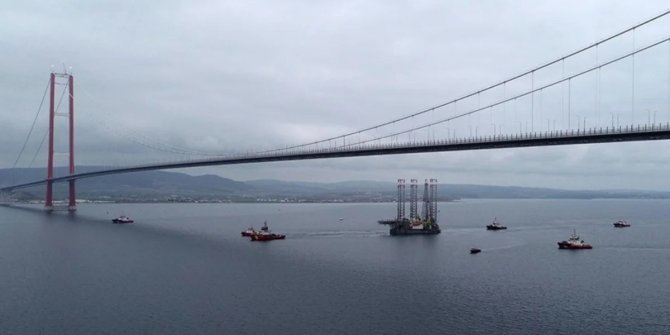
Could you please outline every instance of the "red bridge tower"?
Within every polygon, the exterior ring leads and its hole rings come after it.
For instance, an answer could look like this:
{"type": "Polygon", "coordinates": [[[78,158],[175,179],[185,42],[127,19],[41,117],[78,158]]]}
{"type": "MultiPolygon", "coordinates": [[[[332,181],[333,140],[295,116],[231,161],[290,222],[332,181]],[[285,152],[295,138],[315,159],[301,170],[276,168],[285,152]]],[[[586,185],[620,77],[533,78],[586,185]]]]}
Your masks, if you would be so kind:
{"type": "MultiPolygon", "coordinates": [[[[74,90],[73,88],[74,80],[72,75],[68,73],[56,73],[52,72],[50,76],[50,95],[49,99],[50,103],[49,114],[49,141],[47,171],[47,182],[45,206],[47,210],[53,210],[53,185],[54,143],[54,127],[56,112],[54,103],[55,97],[56,85],[65,85],[68,92],[68,113],[58,114],[68,116],[69,120],[69,175],[75,174],[74,154],[74,90]]],[[[68,211],[76,211],[75,188],[75,181],[70,179],[69,184],[68,211]]]]}

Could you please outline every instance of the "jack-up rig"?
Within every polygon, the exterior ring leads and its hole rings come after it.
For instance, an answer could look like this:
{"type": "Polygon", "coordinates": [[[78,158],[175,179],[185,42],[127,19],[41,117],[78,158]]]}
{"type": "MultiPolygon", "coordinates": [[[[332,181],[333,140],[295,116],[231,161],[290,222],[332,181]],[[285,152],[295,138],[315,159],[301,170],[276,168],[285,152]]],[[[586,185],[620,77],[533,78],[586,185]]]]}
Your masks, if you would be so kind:
{"type": "Polygon", "coordinates": [[[433,234],[439,234],[441,230],[437,222],[437,179],[426,179],[424,185],[424,190],[421,214],[418,213],[418,182],[415,178],[410,180],[410,209],[409,218],[406,217],[405,206],[406,201],[405,192],[405,179],[398,179],[397,190],[397,215],[395,219],[385,220],[379,220],[379,224],[386,224],[391,226],[390,231],[390,235],[410,235],[433,234]]]}

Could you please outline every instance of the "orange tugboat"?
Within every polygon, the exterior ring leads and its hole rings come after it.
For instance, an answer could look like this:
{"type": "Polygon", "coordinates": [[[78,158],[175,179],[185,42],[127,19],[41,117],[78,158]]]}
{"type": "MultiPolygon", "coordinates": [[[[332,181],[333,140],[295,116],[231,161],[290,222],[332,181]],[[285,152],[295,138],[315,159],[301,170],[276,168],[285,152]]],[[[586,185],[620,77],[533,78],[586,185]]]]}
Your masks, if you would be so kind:
{"type": "Polygon", "coordinates": [[[251,241],[268,241],[272,240],[285,239],[286,236],[284,234],[280,234],[272,233],[269,229],[267,225],[267,222],[265,221],[263,226],[260,231],[256,231],[254,234],[250,235],[251,241]]]}
{"type": "Polygon", "coordinates": [[[568,249],[572,250],[587,249],[592,249],[592,245],[586,243],[582,240],[580,238],[573,229],[573,233],[567,241],[564,241],[558,242],[559,249],[568,249]]]}

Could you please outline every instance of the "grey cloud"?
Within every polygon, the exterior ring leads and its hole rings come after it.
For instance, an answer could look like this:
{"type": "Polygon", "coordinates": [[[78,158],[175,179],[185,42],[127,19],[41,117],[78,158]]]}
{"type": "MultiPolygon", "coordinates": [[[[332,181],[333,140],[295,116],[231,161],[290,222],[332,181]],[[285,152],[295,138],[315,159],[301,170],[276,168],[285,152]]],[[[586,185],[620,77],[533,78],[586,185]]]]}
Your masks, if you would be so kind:
{"type": "MultiPolygon", "coordinates": [[[[5,6],[0,19],[12,28],[0,28],[0,44],[5,51],[0,56],[6,69],[0,77],[3,139],[0,154],[4,166],[10,167],[34,116],[51,64],[72,66],[76,77],[78,161],[89,163],[107,157],[118,162],[144,162],[148,159],[176,159],[181,156],[155,153],[131,140],[138,136],[195,151],[220,152],[255,150],[290,145],[351,131],[420,110],[470,92],[564,54],[666,9],[665,1],[588,2],[538,3],[532,1],[464,2],[411,1],[388,3],[383,1],[247,2],[190,1],[106,3],[80,1],[58,4],[45,1],[24,1],[5,6]]],[[[405,171],[437,175],[441,180],[455,179],[500,184],[512,181],[529,186],[578,186],[604,188],[615,183],[617,187],[669,187],[649,180],[661,171],[663,143],[527,149],[317,161],[189,170],[193,173],[212,171],[232,178],[251,179],[268,177],[315,180],[325,178],[332,180],[371,178],[393,180],[405,171]],[[594,176],[592,171],[606,171],[612,178],[594,176]]],[[[625,118],[625,97],[602,102],[625,118]]],[[[469,132],[469,121],[445,125],[463,137],[469,132]]],[[[557,114],[536,119],[536,127],[545,127],[563,116],[557,114]]],[[[638,43],[667,32],[667,28],[637,35],[638,43]]],[[[499,126],[514,114],[509,110],[493,117],[499,126]]],[[[558,104],[546,94],[547,111],[558,104]]],[[[41,118],[37,138],[45,130],[46,118],[41,118]]],[[[612,116],[609,110],[599,117],[606,124],[612,116]]],[[[482,115],[480,131],[492,124],[482,115]]],[[[651,109],[660,104],[640,102],[642,108],[651,109]]],[[[670,119],[659,106],[657,118],[670,119]]],[[[506,127],[516,129],[518,125],[510,120],[506,127]]],[[[601,57],[606,57],[609,49],[602,47],[601,57]]],[[[435,133],[446,133],[444,126],[435,133]]]]}

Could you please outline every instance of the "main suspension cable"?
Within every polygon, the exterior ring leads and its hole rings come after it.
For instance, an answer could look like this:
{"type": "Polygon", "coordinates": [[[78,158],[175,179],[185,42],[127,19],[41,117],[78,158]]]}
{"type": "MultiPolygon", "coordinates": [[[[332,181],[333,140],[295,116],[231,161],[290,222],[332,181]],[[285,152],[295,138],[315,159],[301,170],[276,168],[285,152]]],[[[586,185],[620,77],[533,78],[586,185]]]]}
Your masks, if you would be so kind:
{"type": "MultiPolygon", "coordinates": [[[[28,167],[32,167],[32,166],[41,150],[48,134],[48,129],[46,130],[44,134],[37,149],[34,154],[32,159],[28,166],[28,167]]],[[[59,99],[59,101],[55,110],[54,109],[54,114],[56,114],[57,113],[59,109],[66,91],[69,84],[66,83],[64,88],[59,99]]]]}
{"type": "Polygon", "coordinates": [[[44,91],[43,96],[40,103],[33,121],[27,136],[19,153],[12,167],[12,169],[16,167],[26,147],[30,137],[34,129],[37,120],[43,105],[47,93],[49,88],[49,85],[50,81],[47,81],[47,84],[44,91]]]}
{"type": "MultiPolygon", "coordinates": [[[[527,96],[554,86],[567,81],[569,87],[572,80],[576,78],[599,69],[615,63],[664,43],[670,42],[670,37],[668,37],[639,49],[606,62],[590,68],[568,77],[560,79],[537,88],[485,106],[447,118],[415,127],[376,138],[347,144],[346,146],[354,146],[396,136],[408,133],[428,127],[462,118],[492,107],[495,107],[508,102],[527,96]]],[[[570,100],[570,89],[568,91],[568,100],[570,100]]],[[[570,109],[570,101],[568,103],[568,109],[570,109]]]]}
{"type": "Polygon", "coordinates": [[[597,46],[652,22],[665,16],[670,14],[670,9],[669,9],[649,19],[600,40],[587,46],[527,71],[479,90],[447,102],[424,109],[412,114],[362,129],[344,134],[303,144],[295,145],[280,149],[263,151],[258,153],[267,153],[309,146],[343,138],[386,126],[421,115],[474,96],[483,92],[487,91],[528,75],[577,55],[593,48],[597,46]]]}

